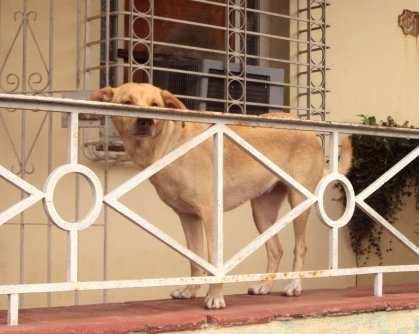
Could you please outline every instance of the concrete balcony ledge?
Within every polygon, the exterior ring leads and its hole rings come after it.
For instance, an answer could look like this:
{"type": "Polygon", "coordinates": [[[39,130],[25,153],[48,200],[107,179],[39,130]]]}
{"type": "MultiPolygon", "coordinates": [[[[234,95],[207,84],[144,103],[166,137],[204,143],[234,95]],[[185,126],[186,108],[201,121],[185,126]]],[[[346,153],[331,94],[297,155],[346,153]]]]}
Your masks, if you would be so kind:
{"type": "Polygon", "coordinates": [[[382,297],[374,297],[372,288],[356,288],[307,290],[299,297],[294,298],[284,297],[276,293],[264,296],[238,295],[226,296],[227,308],[222,310],[207,310],[202,307],[203,303],[202,297],[191,300],[158,300],[107,304],[29,309],[20,310],[18,326],[6,326],[7,311],[0,311],[0,334],[69,333],[73,334],[90,333],[116,334],[123,333],[160,333],[178,331],[209,330],[213,328],[228,327],[231,333],[232,325],[237,330],[240,326],[244,329],[250,325],[268,325],[274,322],[290,323],[294,320],[323,319],[329,316],[350,315],[377,312],[377,320],[379,312],[398,313],[390,311],[410,310],[415,312],[409,314],[410,324],[403,324],[412,328],[412,333],[419,333],[419,284],[384,286],[384,293],[382,297]]]}

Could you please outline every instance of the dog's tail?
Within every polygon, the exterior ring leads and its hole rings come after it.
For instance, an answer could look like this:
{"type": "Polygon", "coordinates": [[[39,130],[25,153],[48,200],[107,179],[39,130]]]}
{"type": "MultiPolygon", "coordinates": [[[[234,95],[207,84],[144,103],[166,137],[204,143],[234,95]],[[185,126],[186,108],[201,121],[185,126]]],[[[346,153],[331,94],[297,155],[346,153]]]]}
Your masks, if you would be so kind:
{"type": "Polygon", "coordinates": [[[339,162],[338,169],[340,174],[346,175],[349,171],[352,165],[352,159],[353,151],[352,142],[349,136],[342,141],[340,151],[339,162]]]}

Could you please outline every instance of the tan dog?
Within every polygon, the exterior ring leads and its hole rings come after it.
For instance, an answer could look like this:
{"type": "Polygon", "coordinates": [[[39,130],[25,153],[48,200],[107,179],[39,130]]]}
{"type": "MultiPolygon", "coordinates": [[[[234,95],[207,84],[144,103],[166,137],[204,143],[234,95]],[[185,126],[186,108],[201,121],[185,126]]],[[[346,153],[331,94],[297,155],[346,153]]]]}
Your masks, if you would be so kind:
{"type": "MultiPolygon", "coordinates": [[[[161,199],[179,215],[185,235],[188,248],[199,256],[204,257],[203,227],[205,231],[207,240],[213,240],[213,144],[207,140],[154,175],[150,179],[161,199]]],[[[270,227],[276,220],[281,202],[287,194],[291,207],[295,207],[305,199],[296,191],[282,183],[281,180],[228,140],[224,140],[224,210],[229,211],[250,199],[254,219],[257,229],[261,233],[270,227]]],[[[269,158],[312,193],[325,172],[323,150],[314,132],[236,126],[230,128],[269,158]]],[[[207,128],[208,124],[125,117],[111,117],[123,141],[125,149],[132,159],[143,169],[207,128]]],[[[148,84],[135,84],[129,83],[116,88],[107,87],[97,91],[92,96],[92,100],[143,106],[154,106],[185,109],[184,105],[169,92],[148,84]]],[[[302,271],[306,249],[305,232],[309,209],[294,220],[295,245],[293,271],[302,271]]],[[[276,235],[266,242],[268,264],[267,273],[276,273],[283,251],[276,235]]],[[[204,306],[211,309],[226,307],[221,284],[214,284],[209,287],[204,306]]],[[[352,147],[349,139],[342,143],[339,172],[345,174],[351,166],[352,147]]],[[[172,291],[172,298],[194,298],[199,286],[191,285],[172,291]]],[[[298,296],[301,292],[301,279],[293,279],[283,291],[284,296],[298,296]]],[[[272,290],[273,281],[264,281],[248,289],[250,294],[267,294],[272,290]]],[[[205,274],[199,266],[191,262],[191,276],[200,276],[205,274]]],[[[213,264],[214,247],[208,246],[208,261],[213,264]]],[[[285,113],[269,113],[263,117],[284,117],[285,113]]]]}

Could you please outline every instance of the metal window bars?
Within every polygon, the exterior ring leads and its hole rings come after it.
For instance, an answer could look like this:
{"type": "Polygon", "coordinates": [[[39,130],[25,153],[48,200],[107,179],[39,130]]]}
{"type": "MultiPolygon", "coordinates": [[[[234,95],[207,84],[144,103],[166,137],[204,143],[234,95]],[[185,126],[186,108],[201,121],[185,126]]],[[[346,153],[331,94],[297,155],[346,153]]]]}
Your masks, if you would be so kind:
{"type": "Polygon", "coordinates": [[[171,81],[178,81],[178,86],[171,84],[172,92],[185,99],[191,109],[197,109],[197,101],[201,101],[202,110],[209,110],[249,114],[280,110],[296,112],[302,118],[326,120],[326,28],[326,8],[329,4],[323,0],[306,0],[272,3],[260,1],[258,6],[256,1],[231,0],[225,1],[189,0],[160,2],[140,0],[118,2],[102,1],[102,12],[98,15],[88,15],[87,20],[90,24],[101,22],[101,37],[88,39],[87,46],[101,48],[101,63],[87,64],[87,72],[101,71],[101,85],[118,85],[123,82],[147,82],[165,85],[169,77],[171,81]],[[270,71],[280,71],[284,74],[279,77],[271,77],[264,74],[263,69],[270,71]],[[216,82],[218,89],[213,91],[207,82],[216,82]],[[213,66],[206,67],[199,62],[212,61],[213,66]],[[182,7],[182,15],[172,12],[178,7],[182,7]],[[185,10],[192,6],[195,12],[185,10]],[[206,17],[201,12],[210,12],[206,17]],[[169,7],[168,11],[161,6],[169,7]],[[191,86],[199,87],[192,90],[191,86]]]}

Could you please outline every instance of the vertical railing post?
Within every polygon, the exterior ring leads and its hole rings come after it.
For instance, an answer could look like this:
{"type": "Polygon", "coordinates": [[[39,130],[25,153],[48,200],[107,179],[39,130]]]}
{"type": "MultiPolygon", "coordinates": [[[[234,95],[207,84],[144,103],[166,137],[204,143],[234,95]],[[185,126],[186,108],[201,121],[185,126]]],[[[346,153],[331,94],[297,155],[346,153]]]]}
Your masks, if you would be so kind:
{"type": "Polygon", "coordinates": [[[383,273],[376,273],[374,279],[374,296],[378,297],[382,297],[383,293],[383,273]]]}
{"type": "MultiPolygon", "coordinates": [[[[332,226],[329,230],[329,269],[338,269],[338,228],[332,226]]],[[[338,160],[339,156],[338,149],[338,132],[331,132],[329,138],[330,141],[329,146],[329,164],[330,162],[329,169],[330,173],[338,173],[338,160]]]]}
{"type": "Polygon", "coordinates": [[[18,323],[19,302],[19,294],[11,294],[9,295],[8,296],[8,315],[7,324],[10,325],[17,325],[18,323]]]}
{"type": "Polygon", "coordinates": [[[78,113],[76,112],[71,112],[68,116],[68,122],[69,120],[67,135],[67,162],[70,164],[76,164],[78,160],[78,145],[79,141],[78,122],[78,113]]]}
{"type": "Polygon", "coordinates": [[[78,278],[78,233],[77,229],[72,231],[68,231],[67,234],[67,246],[67,281],[70,282],[76,282],[78,278]]]}
{"type": "Polygon", "coordinates": [[[213,144],[214,148],[214,209],[214,225],[215,229],[214,250],[214,261],[213,265],[217,268],[218,275],[223,275],[223,265],[224,261],[223,252],[223,186],[223,160],[224,156],[223,151],[223,130],[219,130],[214,135],[214,140],[213,144]]]}
{"type": "Polygon", "coordinates": [[[338,253],[339,255],[338,246],[338,228],[334,227],[333,227],[329,229],[329,268],[332,269],[338,269],[338,253]]]}
{"type": "Polygon", "coordinates": [[[335,131],[330,133],[329,152],[329,172],[332,173],[338,173],[338,164],[339,154],[338,143],[339,141],[338,136],[338,132],[335,131]]]}
{"type": "MultiPolygon", "coordinates": [[[[68,117],[69,117],[68,131],[67,136],[67,160],[69,164],[76,165],[78,161],[79,128],[79,121],[78,116],[79,114],[75,112],[71,112],[68,117]]],[[[73,230],[67,232],[67,278],[69,282],[76,282],[78,274],[78,230],[73,230]]]]}

